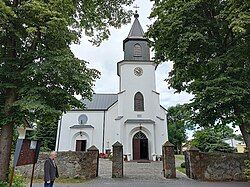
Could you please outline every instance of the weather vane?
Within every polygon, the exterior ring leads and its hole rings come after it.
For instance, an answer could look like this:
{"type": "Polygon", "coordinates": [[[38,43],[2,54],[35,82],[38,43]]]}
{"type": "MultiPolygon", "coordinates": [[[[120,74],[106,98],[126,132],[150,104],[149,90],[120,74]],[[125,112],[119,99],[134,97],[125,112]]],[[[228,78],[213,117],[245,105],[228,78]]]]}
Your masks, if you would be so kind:
{"type": "Polygon", "coordinates": [[[135,11],[135,13],[139,12],[137,11],[139,8],[139,6],[138,5],[135,5],[133,8],[137,9],[135,11]]]}

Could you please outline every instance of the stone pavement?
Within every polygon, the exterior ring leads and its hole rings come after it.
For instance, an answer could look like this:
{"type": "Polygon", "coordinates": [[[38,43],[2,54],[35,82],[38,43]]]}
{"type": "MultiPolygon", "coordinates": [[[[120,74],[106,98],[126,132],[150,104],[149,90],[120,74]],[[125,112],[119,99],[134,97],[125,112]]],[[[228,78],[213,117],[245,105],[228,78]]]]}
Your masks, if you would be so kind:
{"type": "MultiPolygon", "coordinates": [[[[249,187],[250,183],[244,182],[205,182],[197,181],[187,178],[186,175],[177,172],[177,179],[165,179],[162,175],[162,162],[141,163],[131,162],[124,162],[124,173],[125,177],[121,179],[111,179],[111,162],[108,160],[100,159],[99,172],[99,177],[95,179],[87,181],[81,184],[55,184],[55,187],[93,187],[97,186],[124,187],[176,187],[180,186],[187,187],[249,187]]],[[[42,187],[42,184],[34,184],[33,187],[42,187]]]]}

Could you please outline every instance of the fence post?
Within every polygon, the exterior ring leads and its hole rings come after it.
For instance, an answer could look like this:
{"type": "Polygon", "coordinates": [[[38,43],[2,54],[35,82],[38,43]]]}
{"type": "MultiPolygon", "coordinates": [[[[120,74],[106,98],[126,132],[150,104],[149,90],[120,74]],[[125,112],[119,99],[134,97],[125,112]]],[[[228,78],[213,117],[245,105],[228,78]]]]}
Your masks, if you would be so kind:
{"type": "Polygon", "coordinates": [[[199,154],[200,150],[198,148],[194,147],[190,147],[189,149],[185,151],[185,161],[186,173],[188,177],[194,179],[198,179],[198,173],[197,173],[199,170],[200,163],[199,158],[199,154]]]}
{"type": "Polygon", "coordinates": [[[112,145],[113,149],[112,168],[112,178],[122,178],[123,176],[123,145],[117,141],[116,143],[112,145]]]}
{"type": "Polygon", "coordinates": [[[87,152],[93,153],[94,154],[96,158],[96,163],[97,161],[96,166],[96,177],[98,177],[99,163],[99,151],[94,145],[92,146],[91,147],[87,149],[87,152]]]}
{"type": "Polygon", "coordinates": [[[162,146],[163,160],[163,173],[165,178],[176,178],[176,171],[175,164],[174,149],[174,145],[169,142],[170,141],[166,141],[162,146]]]}

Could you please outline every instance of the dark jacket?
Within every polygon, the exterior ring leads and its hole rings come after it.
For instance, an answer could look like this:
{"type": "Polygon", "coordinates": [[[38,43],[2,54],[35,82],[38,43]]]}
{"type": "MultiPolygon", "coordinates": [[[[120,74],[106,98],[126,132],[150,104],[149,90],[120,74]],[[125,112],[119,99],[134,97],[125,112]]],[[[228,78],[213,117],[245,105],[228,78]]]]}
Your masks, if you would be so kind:
{"type": "Polygon", "coordinates": [[[44,181],[54,181],[56,177],[57,178],[59,177],[57,167],[55,163],[53,163],[53,161],[49,158],[47,158],[44,164],[44,181]]]}

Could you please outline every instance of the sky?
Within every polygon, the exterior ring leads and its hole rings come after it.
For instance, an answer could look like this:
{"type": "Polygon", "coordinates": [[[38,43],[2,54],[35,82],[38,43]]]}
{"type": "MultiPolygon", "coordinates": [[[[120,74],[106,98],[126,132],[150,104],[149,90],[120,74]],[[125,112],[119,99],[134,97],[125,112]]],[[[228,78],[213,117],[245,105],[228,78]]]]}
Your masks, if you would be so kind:
{"type": "MultiPolygon", "coordinates": [[[[96,93],[118,93],[119,84],[119,80],[117,75],[116,68],[117,62],[123,60],[123,41],[127,36],[134,20],[132,17],[130,24],[124,25],[118,29],[111,28],[111,35],[109,39],[101,43],[100,47],[93,46],[88,40],[89,38],[85,36],[82,37],[79,45],[71,45],[71,48],[76,57],[84,60],[89,62],[88,68],[94,68],[100,71],[101,73],[100,79],[97,80],[95,84],[94,91],[96,93]]],[[[168,73],[171,71],[173,64],[170,62],[166,62],[160,65],[159,65],[155,73],[156,75],[156,91],[160,93],[160,99],[161,105],[167,108],[178,104],[182,104],[188,102],[193,97],[186,93],[174,94],[174,90],[167,88],[170,86],[163,80],[168,77],[168,73]]],[[[150,14],[153,3],[148,0],[136,0],[134,4],[130,7],[132,8],[136,5],[139,6],[138,12],[140,16],[139,20],[143,29],[145,33],[148,27],[153,21],[148,18],[150,14]]],[[[151,59],[153,55],[152,53],[151,59]]]]}

